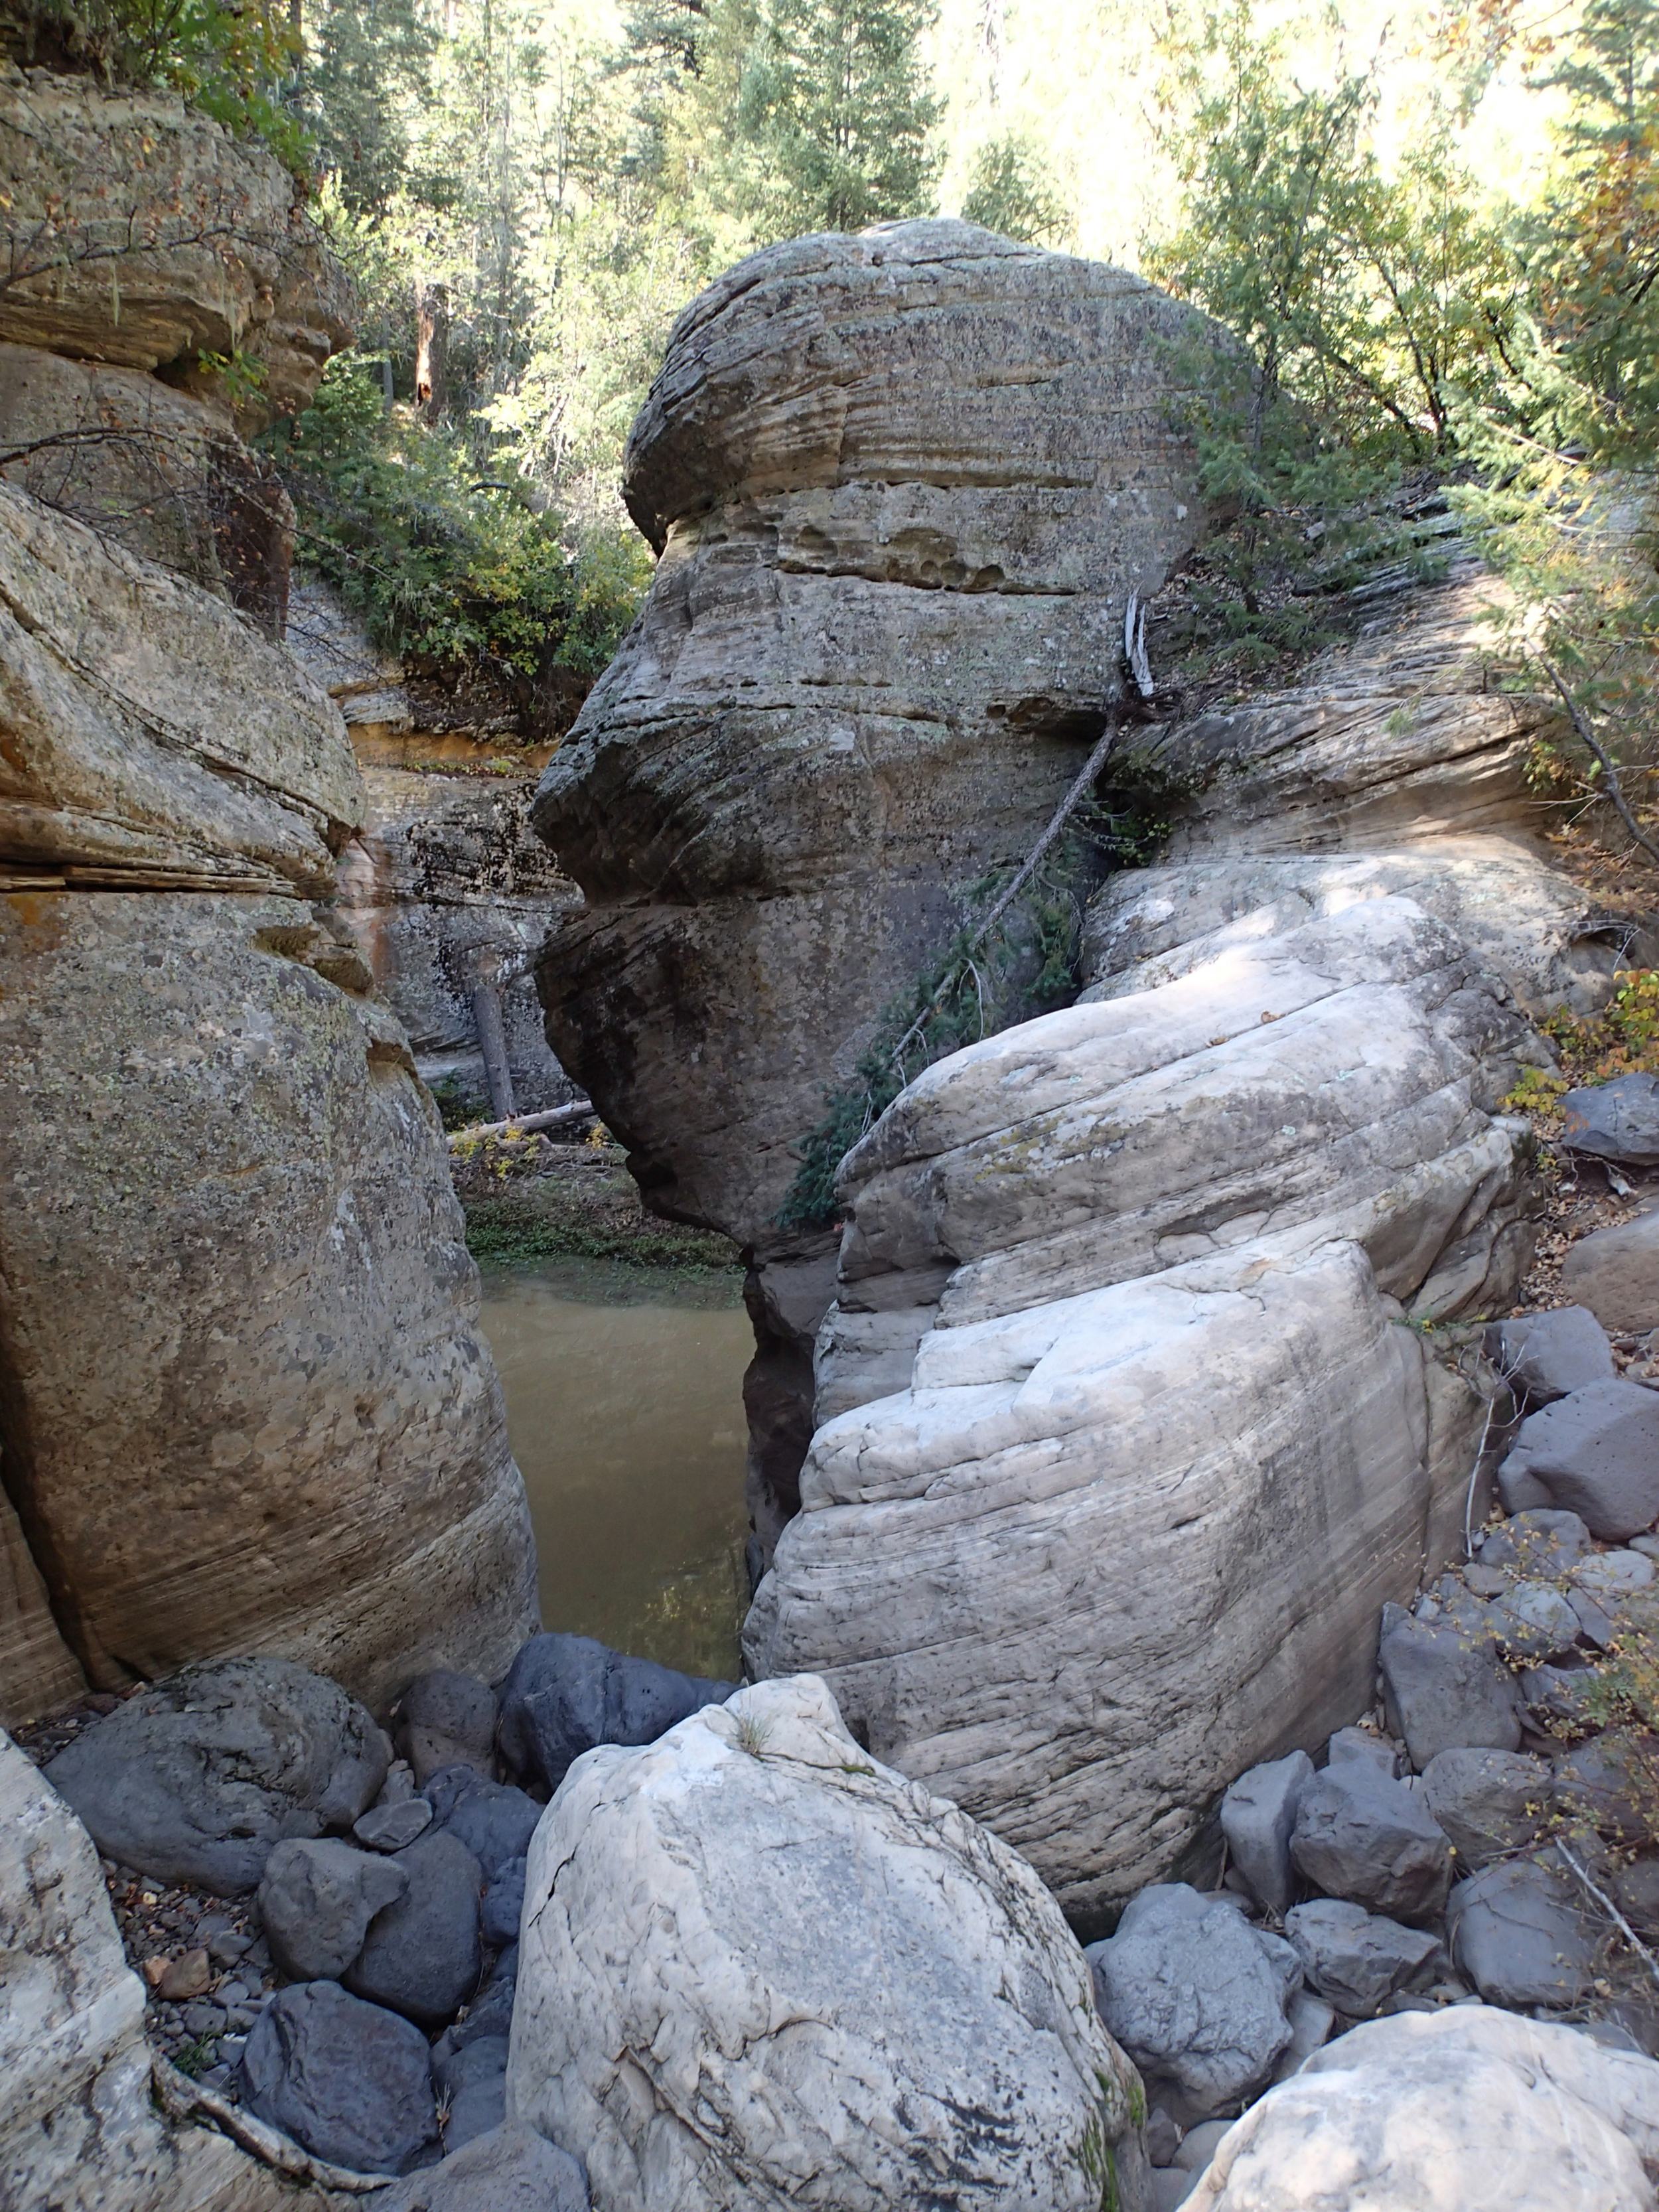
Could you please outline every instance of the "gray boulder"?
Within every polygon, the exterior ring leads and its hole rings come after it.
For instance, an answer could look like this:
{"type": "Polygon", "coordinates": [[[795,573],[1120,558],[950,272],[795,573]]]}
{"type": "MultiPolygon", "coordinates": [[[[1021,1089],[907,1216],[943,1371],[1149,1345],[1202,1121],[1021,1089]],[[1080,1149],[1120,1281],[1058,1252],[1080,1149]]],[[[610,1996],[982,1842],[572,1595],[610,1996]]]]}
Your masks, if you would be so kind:
{"type": "Polygon", "coordinates": [[[464,2144],[499,2127],[505,2118],[505,2079],[510,2044],[506,2035],[479,2036],[459,2045],[451,2044],[447,2037],[440,2038],[432,2052],[433,2073],[447,2103],[444,2137],[447,2152],[458,2151],[464,2144]]]}
{"type": "Polygon", "coordinates": [[[522,1855],[505,1866],[486,1890],[482,1907],[481,1932],[484,1943],[493,1948],[501,1949],[518,1942],[526,1886],[527,1858],[522,1855]]]}
{"type": "Polygon", "coordinates": [[[1629,1729],[1609,1729],[1556,1758],[1554,1764],[1554,1792],[1557,1808],[1613,1842],[1638,1846],[1650,1840],[1659,1761],[1653,1738],[1629,1729]]]}
{"type": "Polygon", "coordinates": [[[333,1980],[294,1984],[276,1993],[250,2031],[240,2067],[241,2100],[256,2115],[291,2136],[313,2154],[346,2167],[370,2172],[405,2173],[439,2138],[428,2046],[419,2030],[392,2013],[349,1996],[333,1980]]]}
{"type": "Polygon", "coordinates": [[[446,2038],[451,2048],[458,2048],[480,2038],[510,2035],[516,1996],[519,1950],[516,1942],[499,1956],[485,1987],[452,2027],[446,2031],[446,2038]]]}
{"type": "Polygon", "coordinates": [[[1549,1508],[1519,1511],[1483,1539],[1478,1552],[1482,1565],[1534,1575],[1559,1574],[1589,1548],[1590,1533],[1577,1513],[1549,1508]]]}
{"type": "Polygon", "coordinates": [[[1517,1470],[1545,1489],[1554,1504],[1578,1513],[1595,1538],[1618,1543],[1650,1528],[1659,1516],[1659,1395],[1634,1382],[1615,1380],[1589,1385],[1531,1415],[1522,1423],[1503,1468],[1517,1470]]]}
{"type": "Polygon", "coordinates": [[[1304,1795],[1291,1844],[1294,1863],[1313,1887],[1328,1896],[1340,1898],[1409,1923],[1433,1918],[1443,1906],[1452,1873],[1451,1847],[1420,1798],[1405,1784],[1358,1760],[1319,1773],[1304,1795]]]}
{"type": "Polygon", "coordinates": [[[1281,1919],[1296,1893],[1296,1874],[1290,1857],[1290,1842],[1302,1793],[1314,1776],[1313,1763],[1305,1752],[1297,1749],[1281,1759],[1255,1765],[1233,1783],[1223,1797],[1219,1815],[1221,1826],[1233,1862],[1259,1901],[1281,1919]]]}
{"type": "Polygon", "coordinates": [[[1514,1396],[1535,1408],[1592,1382],[1612,1378],[1615,1373],[1608,1337],[1599,1321],[1586,1307],[1576,1306],[1525,1315],[1489,1325],[1482,1344],[1486,1356],[1505,1379],[1514,1396]]]}
{"type": "Polygon", "coordinates": [[[425,1794],[434,1810],[434,1826],[456,1837],[477,1859],[487,1881],[495,1881],[511,1862],[524,1857],[544,1808],[518,1787],[488,1781],[467,1768],[450,1768],[430,1778],[425,1794]]]}
{"type": "Polygon", "coordinates": [[[393,1718],[393,1740],[399,1755],[410,1764],[417,1788],[441,1769],[462,1765],[494,1779],[496,1698],[487,1684],[453,1670],[437,1669],[417,1677],[399,1698],[393,1718]]]}
{"type": "Polygon", "coordinates": [[[1571,1090],[1562,1098],[1563,1141],[1570,1149],[1622,1164],[1644,1166],[1659,1164],[1659,1077],[1633,1073],[1602,1085],[1571,1090]]]}
{"type": "Polygon", "coordinates": [[[661,1665],[617,1652],[589,1638],[546,1632],[530,1639],[520,1650],[501,1688],[499,1742],[502,1759],[513,1772],[556,1790],[572,1761],[600,1743],[644,1747],[703,1705],[725,1703],[737,1691],[735,1684],[687,1676],[661,1665]]]}
{"type": "Polygon", "coordinates": [[[1149,1887],[1129,1903],[1112,1938],[1087,1948],[1097,2005],[1107,2028],[1141,2069],[1150,2095],[1159,2098],[1183,2126],[1237,2108],[1266,2085],[1292,2033],[1285,2014],[1289,1994],[1282,1971],[1237,1909],[1204,1897],[1184,1884],[1149,1887]]]}
{"type": "Polygon", "coordinates": [[[1399,1760],[1391,1743],[1358,1727],[1350,1726],[1334,1732],[1327,1742],[1327,1765],[1335,1768],[1355,1759],[1364,1763],[1392,1779],[1398,1778],[1399,1760]]]}
{"type": "Polygon", "coordinates": [[[1520,1745],[1520,1725],[1515,1683],[1487,1639],[1450,1623],[1427,1623],[1407,1619],[1382,1638],[1378,1657],[1390,1728],[1406,1740],[1413,1766],[1420,1772],[1438,1753],[1447,1748],[1474,1747],[1514,1750],[1520,1745]]]}
{"type": "Polygon", "coordinates": [[[258,1894],[258,1908],[274,1960],[285,1975],[300,1982],[338,1978],[360,1954],[374,1916],[406,1894],[410,1881],[405,1868],[332,1839],[285,1841],[276,1845],[269,1856],[258,1894]]]}
{"type": "Polygon", "coordinates": [[[1567,1597],[1552,1584],[1534,1578],[1513,1581],[1491,1608],[1492,1628],[1500,1646],[1511,1661],[1537,1662],[1552,1660],[1572,1653],[1581,1635],[1581,1620],[1567,1597]]]}
{"type": "Polygon", "coordinates": [[[429,1826],[433,1820],[433,1807],[424,1798],[411,1797],[373,1807],[353,1825],[353,1837],[364,1849],[391,1854],[404,1850],[429,1826]]]}
{"type": "Polygon", "coordinates": [[[1441,1948],[1437,1937],[1340,1900],[1320,1899],[1296,1907],[1285,1916],[1285,1935],[1298,1954],[1308,1984],[1318,1995],[1352,2018],[1369,2016],[1423,1969],[1441,1948]]]}
{"type": "Polygon", "coordinates": [[[1573,1243],[1562,1261],[1562,1288],[1589,1309],[1609,1329],[1639,1333],[1659,1327],[1659,1212],[1647,1211],[1622,1224],[1595,1231],[1573,1243]]]}
{"type": "Polygon", "coordinates": [[[374,2198],[375,2212],[587,2212],[589,2196],[582,2168],[574,2159],[530,2130],[518,2125],[504,2125],[468,2142],[437,2166],[412,2176],[374,2198]]]}
{"type": "Polygon", "coordinates": [[[1655,1571],[1652,1559],[1633,1547],[1620,1547],[1591,1555],[1571,1566],[1565,1595],[1581,1624],[1582,1640],[1603,1650],[1632,1629],[1635,1612],[1650,1613],[1650,1601],[1639,1599],[1653,1583],[1655,1571]]]}
{"type": "Polygon", "coordinates": [[[483,1877],[477,1860],[456,1837],[441,1832],[426,1833],[398,1856],[396,1864],[407,1873],[409,1886],[405,1897],[380,1914],[346,1978],[347,1986],[359,1996],[428,2025],[448,2020],[477,1987],[483,1966],[478,1921],[483,1877]]]}
{"type": "Polygon", "coordinates": [[[391,1748],[368,1712],[333,1683],[283,1660],[240,1657],[187,1668],[127,1700],[58,1754],[46,1769],[49,1780],[83,1821],[105,1856],[167,1884],[191,1883],[220,1896],[242,1895],[256,1888],[272,1847],[281,1839],[348,1827],[374,1799],[386,1773],[391,1748]]]}
{"type": "Polygon", "coordinates": [[[1330,2002],[1304,1987],[1291,1999],[1286,2014],[1291,2028],[1291,2040],[1280,2057],[1273,2076],[1275,2082],[1289,2078],[1313,2051],[1322,2047],[1330,2036],[1335,2025],[1335,2011],[1330,2002]]]}
{"type": "Polygon", "coordinates": [[[1493,1863],[1455,1887],[1448,1904],[1449,1937],[1456,1966],[1487,2002],[1517,2009],[1535,2005],[1565,2007],[1586,1996],[1597,1969],[1595,1936],[1567,1878],[1530,1859],[1493,1863]]]}
{"type": "Polygon", "coordinates": [[[1535,1841],[1550,1811],[1554,1784],[1553,1771],[1545,1760],[1528,1754],[1478,1748],[1455,1748],[1440,1753],[1424,1770],[1425,1796],[1432,1816],[1450,1840],[1463,1871],[1471,1871],[1535,1841]]]}

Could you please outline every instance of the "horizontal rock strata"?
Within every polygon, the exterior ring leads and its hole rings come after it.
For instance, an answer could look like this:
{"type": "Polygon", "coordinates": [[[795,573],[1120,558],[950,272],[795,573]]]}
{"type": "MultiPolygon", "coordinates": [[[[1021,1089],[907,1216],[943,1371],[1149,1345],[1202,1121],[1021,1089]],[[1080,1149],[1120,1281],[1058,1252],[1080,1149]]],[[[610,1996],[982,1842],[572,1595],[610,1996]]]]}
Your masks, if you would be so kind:
{"type": "MultiPolygon", "coordinates": [[[[779,246],[738,264],[684,312],[628,447],[625,497],[661,557],[647,607],[545,772],[532,817],[587,899],[556,928],[539,971],[554,1048],[629,1146],[647,1205],[730,1234],[764,1264],[810,1250],[775,1221],[828,1084],[849,1077],[882,1009],[949,940],[969,885],[1026,854],[1117,699],[1126,600],[1154,591],[1196,533],[1193,457],[1173,421],[1168,347],[1190,314],[1125,271],[1015,245],[965,223],[924,221],[779,246]]],[[[793,1504],[806,1348],[830,1286],[824,1269],[799,1330],[785,1318],[800,1301],[759,1293],[770,1370],[757,1376],[756,1522],[766,1542],[793,1504]]]]}
{"type": "Polygon", "coordinates": [[[254,141],[240,141],[167,91],[108,93],[93,76],[66,77],[12,69],[0,72],[0,168],[9,181],[0,230],[9,278],[0,307],[0,340],[145,372],[174,366],[184,380],[198,373],[198,356],[241,356],[260,376],[246,381],[238,421],[246,435],[308,404],[327,357],[348,339],[355,308],[350,282],[300,205],[295,180],[270,151],[254,141]]]}
{"type": "Polygon", "coordinates": [[[228,1648],[270,1650],[336,1676],[373,1703],[403,1686],[387,1670],[413,1659],[500,1669],[533,1620],[533,1564],[522,1489],[507,1447],[498,1382],[477,1327],[477,1287],[432,1106],[415,1078],[404,1035],[383,1006],[330,977],[347,955],[296,901],[201,895],[19,893],[0,906],[0,1067],[10,1170],[0,1190],[0,1353],[9,1381],[7,1480],[72,1644],[106,1686],[228,1648]]]}

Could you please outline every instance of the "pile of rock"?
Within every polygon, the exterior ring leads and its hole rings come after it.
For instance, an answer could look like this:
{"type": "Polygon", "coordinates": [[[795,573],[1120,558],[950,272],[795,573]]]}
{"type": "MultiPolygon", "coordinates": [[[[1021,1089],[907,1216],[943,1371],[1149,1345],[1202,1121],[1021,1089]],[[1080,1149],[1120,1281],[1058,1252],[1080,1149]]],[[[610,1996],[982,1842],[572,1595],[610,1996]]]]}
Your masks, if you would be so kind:
{"type": "Polygon", "coordinates": [[[1617,1376],[1609,1338],[1591,1312],[1575,1307],[1517,1316],[1487,1328],[1485,1351],[1511,1394],[1498,1487],[1516,1510],[1487,1527],[1463,1571],[1441,1576],[1411,1607],[1384,1607],[1377,1654],[1381,1704],[1363,1725],[1336,1731],[1318,1768],[1304,1750],[1255,1765],[1231,1785],[1219,1808],[1230,1867],[1222,1888],[1207,1893],[1176,1882],[1143,1889],[1090,1958],[1103,2020],[1146,2077],[1158,2212],[1193,2198],[1230,2118],[1362,2021],[1480,2004],[1585,2026],[1603,2042],[1659,2055],[1659,1996],[1620,1935],[1659,1938],[1659,1754],[1654,1738],[1623,1724],[1601,1669],[1605,1654],[1659,1631],[1659,1393],[1617,1376]]]}
{"type": "Polygon", "coordinates": [[[139,1692],[78,1729],[48,1735],[46,1776],[96,1841],[149,1994],[153,2039],[201,2081],[331,2165],[363,2172],[405,2173],[500,2130],[528,1848],[546,1802],[574,1759],[598,1744],[645,1744],[735,1686],[690,1678],[574,1636],[538,1635],[522,1647],[500,1690],[451,1671],[429,1672],[411,1683],[394,1708],[391,1738],[337,1685],[284,1661],[245,1658],[202,1665],[139,1692]]]}

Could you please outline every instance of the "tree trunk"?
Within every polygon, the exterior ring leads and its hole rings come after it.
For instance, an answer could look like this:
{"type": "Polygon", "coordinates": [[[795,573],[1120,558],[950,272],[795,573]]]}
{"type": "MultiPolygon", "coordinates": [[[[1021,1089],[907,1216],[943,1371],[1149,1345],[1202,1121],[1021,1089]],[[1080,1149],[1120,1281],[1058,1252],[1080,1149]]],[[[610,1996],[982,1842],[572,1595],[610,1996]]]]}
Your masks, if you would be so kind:
{"type": "Polygon", "coordinates": [[[417,347],[415,380],[415,403],[427,422],[437,421],[447,408],[447,361],[448,334],[448,307],[447,287],[423,282],[417,289],[417,347]]]}
{"type": "Polygon", "coordinates": [[[493,981],[479,980],[472,991],[471,1004],[492,1108],[498,1121],[504,1121],[515,1118],[516,1106],[506,1042],[499,991],[493,981]]]}

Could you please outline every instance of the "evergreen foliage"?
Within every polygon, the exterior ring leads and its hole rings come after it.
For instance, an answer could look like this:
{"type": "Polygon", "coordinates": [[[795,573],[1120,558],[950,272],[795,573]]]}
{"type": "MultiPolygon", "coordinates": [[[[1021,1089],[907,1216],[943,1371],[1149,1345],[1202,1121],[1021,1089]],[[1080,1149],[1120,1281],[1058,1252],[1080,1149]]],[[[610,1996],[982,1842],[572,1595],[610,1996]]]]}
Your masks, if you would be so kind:
{"type": "Polygon", "coordinates": [[[313,406],[301,417],[278,424],[267,439],[304,523],[303,556],[361,613],[375,640],[438,673],[477,660],[504,681],[534,684],[561,670],[590,683],[607,664],[635,612],[647,580],[649,559],[637,540],[613,530],[579,534],[573,547],[557,514],[534,509],[531,484],[508,477],[489,488],[475,483],[464,441],[453,432],[429,429],[385,410],[377,382],[349,355],[331,362],[313,406]]]}
{"type": "Polygon", "coordinates": [[[962,210],[963,218],[1018,240],[1055,248],[1068,244],[1074,224],[1071,210],[1056,190],[1038,149],[1025,134],[1010,130],[985,143],[977,154],[962,210]]]}

